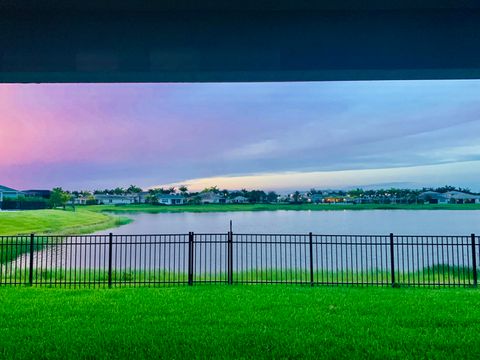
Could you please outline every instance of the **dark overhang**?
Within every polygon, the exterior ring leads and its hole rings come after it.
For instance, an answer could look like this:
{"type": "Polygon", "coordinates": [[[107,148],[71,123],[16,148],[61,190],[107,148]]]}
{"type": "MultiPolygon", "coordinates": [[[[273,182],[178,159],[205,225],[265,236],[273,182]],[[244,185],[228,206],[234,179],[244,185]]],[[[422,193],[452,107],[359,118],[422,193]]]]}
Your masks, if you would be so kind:
{"type": "Polygon", "coordinates": [[[0,82],[150,82],[283,81],[480,78],[480,3],[476,1],[323,1],[315,2],[299,0],[256,1],[132,1],[27,1],[0,1],[0,82]]]}

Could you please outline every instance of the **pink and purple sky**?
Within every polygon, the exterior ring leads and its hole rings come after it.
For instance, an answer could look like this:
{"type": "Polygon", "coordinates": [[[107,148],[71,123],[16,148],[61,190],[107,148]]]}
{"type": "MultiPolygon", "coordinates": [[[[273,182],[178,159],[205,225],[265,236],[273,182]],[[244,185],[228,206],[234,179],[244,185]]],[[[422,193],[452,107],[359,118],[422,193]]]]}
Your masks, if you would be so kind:
{"type": "Polygon", "coordinates": [[[450,184],[480,190],[480,81],[415,81],[183,84],[30,84],[0,85],[0,184],[19,189],[63,187],[67,189],[94,189],[135,184],[145,188],[159,185],[186,184],[193,190],[214,185],[231,189],[258,188],[277,190],[320,188],[343,188],[374,185],[417,187],[450,184]]]}

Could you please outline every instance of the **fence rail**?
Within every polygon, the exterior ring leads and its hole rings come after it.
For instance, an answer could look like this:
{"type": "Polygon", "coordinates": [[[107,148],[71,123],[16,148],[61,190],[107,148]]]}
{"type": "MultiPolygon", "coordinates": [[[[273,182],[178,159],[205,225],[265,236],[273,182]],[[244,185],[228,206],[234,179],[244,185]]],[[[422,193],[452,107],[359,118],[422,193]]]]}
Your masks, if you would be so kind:
{"type": "Polygon", "coordinates": [[[96,286],[113,287],[146,285],[150,286],[179,284],[192,285],[202,283],[248,284],[263,284],[274,283],[318,285],[423,286],[447,286],[476,287],[478,282],[479,236],[462,236],[340,235],[296,234],[239,234],[231,232],[208,234],[204,233],[133,235],[41,236],[32,234],[27,236],[0,236],[0,286],[26,285],[75,287],[80,286],[96,286]]]}

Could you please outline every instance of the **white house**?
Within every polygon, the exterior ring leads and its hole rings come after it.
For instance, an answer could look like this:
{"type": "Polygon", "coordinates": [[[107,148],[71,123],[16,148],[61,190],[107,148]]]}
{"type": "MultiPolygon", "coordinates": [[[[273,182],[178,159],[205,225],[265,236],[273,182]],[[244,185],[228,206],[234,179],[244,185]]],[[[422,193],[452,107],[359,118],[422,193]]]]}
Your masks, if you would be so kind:
{"type": "Polygon", "coordinates": [[[245,197],[240,195],[241,196],[237,196],[231,199],[226,200],[227,203],[231,203],[242,204],[247,203],[249,202],[248,198],[245,197]]]}
{"type": "Polygon", "coordinates": [[[200,200],[202,204],[217,203],[226,203],[226,198],[218,194],[211,192],[207,192],[199,195],[201,200],[200,200]]]}
{"type": "Polygon", "coordinates": [[[70,204],[77,205],[86,205],[87,199],[86,197],[72,197],[69,202],[70,204]]]}
{"type": "Polygon", "coordinates": [[[131,204],[135,202],[134,197],[126,195],[108,195],[98,194],[94,195],[94,197],[96,201],[97,199],[98,204],[114,205],[118,205],[131,204]]]}
{"type": "Polygon", "coordinates": [[[0,203],[3,202],[3,199],[12,198],[16,198],[21,195],[23,194],[20,191],[0,185],[0,203]]]}
{"type": "Polygon", "coordinates": [[[146,201],[150,193],[146,191],[143,191],[132,195],[133,199],[134,199],[134,203],[146,203],[146,201]]]}
{"type": "Polygon", "coordinates": [[[162,194],[157,196],[158,200],[160,204],[169,205],[182,205],[185,203],[185,199],[182,195],[176,194],[162,194]]]}

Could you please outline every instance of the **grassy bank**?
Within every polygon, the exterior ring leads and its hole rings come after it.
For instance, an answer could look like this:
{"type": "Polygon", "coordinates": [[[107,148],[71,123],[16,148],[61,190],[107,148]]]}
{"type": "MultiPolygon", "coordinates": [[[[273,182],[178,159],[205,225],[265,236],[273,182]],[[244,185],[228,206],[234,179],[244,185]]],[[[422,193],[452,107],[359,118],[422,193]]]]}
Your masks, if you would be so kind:
{"type": "MultiPolygon", "coordinates": [[[[395,271],[395,287],[423,286],[442,287],[448,286],[473,287],[474,281],[472,268],[453,266],[446,264],[437,264],[411,272],[395,271]]],[[[108,271],[104,268],[95,269],[81,268],[77,269],[63,268],[59,266],[55,268],[36,269],[32,275],[34,285],[56,287],[105,287],[108,283],[108,271]]],[[[162,286],[188,283],[188,273],[179,271],[170,271],[160,268],[149,270],[139,269],[112,270],[111,278],[113,287],[134,286],[162,286]]],[[[379,269],[371,269],[367,271],[334,271],[330,269],[318,269],[313,272],[313,279],[314,285],[377,286],[391,286],[391,272],[379,269]]],[[[234,284],[247,283],[301,284],[310,286],[311,277],[307,269],[285,269],[266,268],[233,272],[232,279],[234,284]]],[[[12,284],[29,285],[29,271],[26,263],[0,269],[0,286],[12,284]]],[[[203,272],[194,274],[193,279],[194,284],[224,282],[228,281],[227,272],[210,273],[203,272]]]]}
{"type": "Polygon", "coordinates": [[[420,204],[360,204],[356,205],[352,204],[216,204],[194,205],[175,205],[171,206],[159,205],[140,204],[136,205],[124,205],[120,206],[104,205],[91,206],[85,207],[86,210],[96,212],[111,212],[116,213],[139,212],[152,213],[175,212],[217,212],[240,211],[267,211],[286,210],[299,211],[303,210],[318,211],[360,210],[480,210],[480,204],[420,204]]]}
{"type": "Polygon", "coordinates": [[[130,220],[123,217],[115,217],[100,213],[83,209],[79,211],[47,210],[22,211],[14,212],[0,212],[0,235],[16,235],[33,233],[44,234],[52,233],[57,235],[80,234],[88,233],[117,226],[128,223],[130,220]]]}
{"type": "MultiPolygon", "coordinates": [[[[131,220],[125,217],[121,217],[83,210],[77,211],[49,210],[41,210],[10,212],[0,212],[0,236],[26,235],[31,233],[40,234],[71,235],[69,234],[85,234],[118,226],[129,223],[131,220]]],[[[0,244],[2,241],[9,243],[15,242],[17,246],[10,246],[0,249],[0,264],[7,262],[28,251],[29,251],[29,239],[25,237],[20,239],[0,239],[0,244]]],[[[37,236],[35,243],[35,250],[43,249],[42,238],[37,236]]]]}
{"type": "Polygon", "coordinates": [[[283,286],[213,286],[152,289],[71,290],[27,288],[0,288],[0,357],[5,358],[30,359],[66,359],[185,358],[324,358],[339,359],[366,358],[381,359],[385,358],[476,359],[480,357],[478,338],[480,331],[480,292],[473,290],[384,289],[287,287],[283,286]]]}

